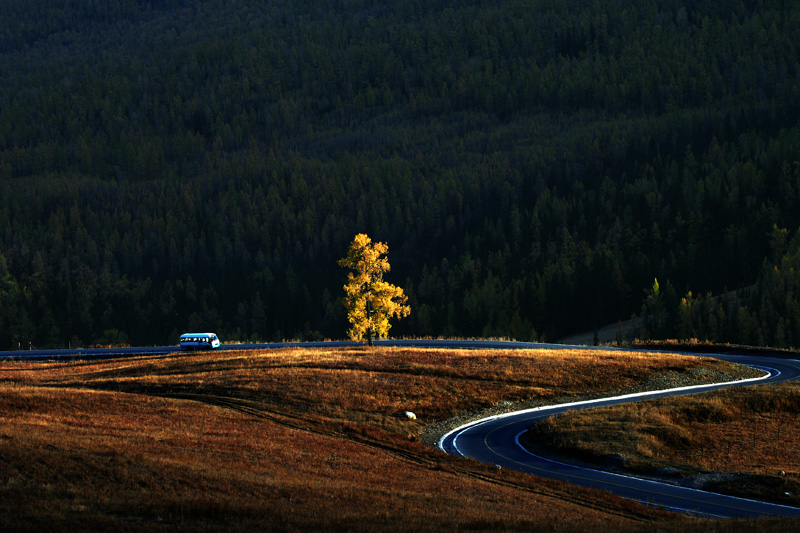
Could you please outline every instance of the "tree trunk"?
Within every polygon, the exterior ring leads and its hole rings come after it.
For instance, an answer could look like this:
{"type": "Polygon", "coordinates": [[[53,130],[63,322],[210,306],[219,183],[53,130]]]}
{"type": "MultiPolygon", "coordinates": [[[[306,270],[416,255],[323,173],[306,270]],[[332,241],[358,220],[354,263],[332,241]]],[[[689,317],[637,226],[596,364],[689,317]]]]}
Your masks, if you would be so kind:
{"type": "Polygon", "coordinates": [[[366,331],[368,343],[370,347],[374,346],[373,338],[373,334],[371,326],[371,322],[372,308],[371,303],[369,299],[367,299],[366,306],[366,313],[368,326],[366,331]]]}

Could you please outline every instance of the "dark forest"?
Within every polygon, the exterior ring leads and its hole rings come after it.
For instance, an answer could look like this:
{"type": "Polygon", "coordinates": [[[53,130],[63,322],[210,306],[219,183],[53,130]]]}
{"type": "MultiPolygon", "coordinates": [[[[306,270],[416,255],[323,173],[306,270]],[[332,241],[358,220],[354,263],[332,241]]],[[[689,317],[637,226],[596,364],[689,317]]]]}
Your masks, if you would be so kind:
{"type": "Polygon", "coordinates": [[[343,338],[348,328],[342,301],[346,272],[336,265],[357,232],[388,244],[392,270],[385,277],[408,294],[412,314],[392,327],[392,336],[506,337],[550,341],[631,318],[644,317],[643,337],[682,337],[774,346],[800,346],[800,2],[787,1],[575,0],[353,0],[265,1],[5,0],[0,9],[0,349],[118,344],[175,344],[181,331],[216,331],[224,341],[343,338]]]}

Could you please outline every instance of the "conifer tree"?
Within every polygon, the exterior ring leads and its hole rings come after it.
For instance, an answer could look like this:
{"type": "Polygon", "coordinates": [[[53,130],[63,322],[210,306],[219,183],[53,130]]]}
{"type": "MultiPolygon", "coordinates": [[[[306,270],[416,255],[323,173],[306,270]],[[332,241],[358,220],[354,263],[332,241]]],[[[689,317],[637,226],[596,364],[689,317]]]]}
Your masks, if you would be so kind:
{"type": "Polygon", "coordinates": [[[410,307],[407,303],[407,298],[402,289],[384,281],[383,274],[391,269],[387,257],[388,247],[385,243],[377,242],[373,243],[366,234],[357,234],[350,246],[347,256],[337,262],[340,266],[352,269],[348,274],[348,283],[344,285],[345,295],[343,301],[348,313],[348,319],[351,325],[348,335],[352,340],[361,341],[366,337],[368,344],[372,347],[374,338],[386,337],[390,328],[389,318],[394,317],[401,318],[410,314],[410,307]]]}

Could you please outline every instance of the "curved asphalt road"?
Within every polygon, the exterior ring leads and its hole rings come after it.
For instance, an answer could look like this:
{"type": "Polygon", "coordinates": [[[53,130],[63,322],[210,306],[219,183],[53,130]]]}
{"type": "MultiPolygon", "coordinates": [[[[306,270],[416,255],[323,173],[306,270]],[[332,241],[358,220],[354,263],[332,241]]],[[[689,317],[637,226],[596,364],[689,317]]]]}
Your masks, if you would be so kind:
{"type": "MultiPolygon", "coordinates": [[[[452,431],[440,439],[439,446],[444,452],[472,457],[482,462],[586,486],[607,490],[620,496],[682,512],[721,517],[748,517],[780,515],[800,518],[800,508],[779,505],[739,498],[566,464],[531,454],[519,443],[520,436],[536,421],[572,409],[591,408],[671,395],[695,393],[744,383],[734,383],[682,388],[551,406],[509,413],[473,422],[452,431]]],[[[750,384],[797,380],[800,376],[800,361],[759,357],[707,354],[702,354],[743,364],[747,364],[768,371],[769,375],[757,380],[748,380],[750,384]]]]}
{"type": "MultiPolygon", "coordinates": [[[[590,408],[670,395],[695,393],[744,383],[731,383],[667,390],[544,407],[510,413],[476,421],[456,429],[441,438],[438,445],[444,452],[472,457],[480,461],[542,476],[606,490],[627,498],[680,511],[720,517],[778,515],[800,517],[800,508],[772,504],[717,494],[565,464],[531,454],[520,445],[519,438],[534,421],[571,409],[590,408]]],[[[99,349],[45,350],[29,350],[0,352],[0,359],[51,360],[97,359],[166,354],[182,351],[178,345],[157,347],[99,349]]],[[[534,343],[495,341],[391,340],[375,342],[379,345],[392,346],[475,349],[562,349],[566,348],[589,349],[584,346],[551,345],[534,343]]],[[[764,369],[769,375],[749,383],[777,382],[800,379],[800,360],[735,355],[695,354],[719,358],[764,369]]],[[[359,344],[347,341],[331,342],[301,342],[223,345],[221,349],[275,349],[289,347],[321,347],[354,346],[359,344]]],[[[609,347],[592,347],[591,349],[621,350],[609,347]]]]}

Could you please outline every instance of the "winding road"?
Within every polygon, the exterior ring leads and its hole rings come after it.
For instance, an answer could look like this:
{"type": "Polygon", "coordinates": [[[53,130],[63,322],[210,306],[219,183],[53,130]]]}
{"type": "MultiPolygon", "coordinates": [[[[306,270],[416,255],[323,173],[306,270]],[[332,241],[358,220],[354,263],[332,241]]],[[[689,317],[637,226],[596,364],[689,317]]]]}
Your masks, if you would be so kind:
{"type": "Polygon", "coordinates": [[[719,517],[736,517],[779,516],[800,517],[800,508],[774,504],[718,494],[640,478],[571,465],[532,454],[520,442],[520,438],[532,424],[539,420],[570,410],[605,406],[651,398],[682,394],[690,394],[727,387],[758,383],[773,383],[798,379],[800,375],[800,361],[783,359],[746,356],[703,354],[738,363],[753,366],[769,373],[762,378],[721,384],[680,388],[549,406],[509,413],[475,421],[455,429],[439,439],[439,448],[446,452],[474,458],[482,462],[576,484],[606,490],[623,497],[685,513],[719,517]]]}
{"type": "MultiPolygon", "coordinates": [[[[800,518],[800,508],[739,498],[567,464],[532,454],[521,445],[520,438],[534,422],[570,409],[583,409],[678,394],[692,394],[726,387],[760,383],[773,383],[800,379],[800,361],[768,357],[705,353],[688,355],[709,356],[762,369],[766,372],[764,377],[751,380],[657,391],[542,407],[509,413],[475,421],[455,429],[441,438],[438,444],[443,452],[471,457],[485,463],[609,491],[623,497],[681,512],[720,517],[788,516],[800,518]]],[[[175,353],[181,350],[176,346],[136,348],[51,350],[32,350],[0,352],[0,359],[55,360],[94,359],[175,353]]],[[[589,349],[583,346],[497,341],[390,340],[375,342],[379,345],[418,347],[473,349],[589,349]]],[[[354,342],[336,342],[300,342],[236,345],[223,345],[222,349],[276,349],[290,347],[319,347],[354,346],[354,342]]],[[[590,349],[621,350],[609,346],[590,349]]]]}

